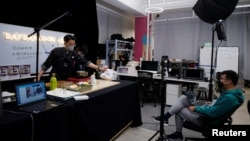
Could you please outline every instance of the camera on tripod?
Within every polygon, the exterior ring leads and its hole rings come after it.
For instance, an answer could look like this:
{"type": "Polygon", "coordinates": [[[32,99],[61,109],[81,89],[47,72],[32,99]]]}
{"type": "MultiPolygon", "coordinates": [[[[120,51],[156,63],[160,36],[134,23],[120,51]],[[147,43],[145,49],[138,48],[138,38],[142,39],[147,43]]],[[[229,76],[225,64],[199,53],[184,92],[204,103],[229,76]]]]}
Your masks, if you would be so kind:
{"type": "Polygon", "coordinates": [[[160,129],[147,141],[151,141],[159,132],[160,135],[157,141],[166,141],[168,140],[166,135],[165,134],[164,127],[164,123],[163,119],[165,110],[164,110],[166,102],[165,99],[166,101],[166,85],[167,81],[166,81],[165,77],[168,77],[168,74],[170,66],[170,62],[168,56],[162,56],[160,66],[161,64],[161,79],[160,88],[161,110],[161,114],[160,118],[161,116],[160,123],[160,129]]]}
{"type": "Polygon", "coordinates": [[[166,76],[168,76],[169,69],[170,67],[170,62],[168,56],[162,56],[161,61],[161,68],[162,68],[161,72],[163,77],[166,76]]]}

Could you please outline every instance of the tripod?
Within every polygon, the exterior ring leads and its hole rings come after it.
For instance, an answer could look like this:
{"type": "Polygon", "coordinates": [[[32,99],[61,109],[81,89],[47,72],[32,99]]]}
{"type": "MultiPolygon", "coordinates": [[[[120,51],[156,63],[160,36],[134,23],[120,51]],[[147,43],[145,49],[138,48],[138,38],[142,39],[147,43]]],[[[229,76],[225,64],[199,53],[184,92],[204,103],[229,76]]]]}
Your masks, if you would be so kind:
{"type": "Polygon", "coordinates": [[[168,72],[169,67],[169,63],[168,56],[163,56],[161,62],[161,81],[160,90],[161,104],[160,123],[160,129],[147,141],[151,141],[159,132],[160,135],[157,140],[158,141],[166,141],[168,140],[164,130],[164,114],[165,110],[164,112],[166,97],[166,85],[167,83],[165,79],[166,73],[167,72],[168,72]]]}
{"type": "Polygon", "coordinates": [[[66,12],[60,16],[53,20],[39,27],[35,27],[34,30],[35,31],[27,36],[29,37],[35,34],[36,32],[36,42],[37,46],[36,51],[36,81],[38,81],[38,68],[39,52],[39,46],[40,34],[40,30],[48,26],[58,20],[67,15],[70,16],[71,16],[70,12],[68,11],[66,12]]]}

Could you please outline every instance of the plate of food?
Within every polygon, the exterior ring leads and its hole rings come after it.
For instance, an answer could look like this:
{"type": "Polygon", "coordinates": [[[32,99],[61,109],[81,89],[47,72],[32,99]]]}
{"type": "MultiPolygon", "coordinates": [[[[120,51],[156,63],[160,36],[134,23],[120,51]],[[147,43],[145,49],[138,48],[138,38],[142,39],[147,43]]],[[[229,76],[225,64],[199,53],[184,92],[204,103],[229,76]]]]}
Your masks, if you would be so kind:
{"type": "Polygon", "coordinates": [[[92,89],[92,85],[88,83],[79,83],[71,85],[70,85],[65,88],[68,90],[70,90],[80,92],[84,92],[92,89]]]}

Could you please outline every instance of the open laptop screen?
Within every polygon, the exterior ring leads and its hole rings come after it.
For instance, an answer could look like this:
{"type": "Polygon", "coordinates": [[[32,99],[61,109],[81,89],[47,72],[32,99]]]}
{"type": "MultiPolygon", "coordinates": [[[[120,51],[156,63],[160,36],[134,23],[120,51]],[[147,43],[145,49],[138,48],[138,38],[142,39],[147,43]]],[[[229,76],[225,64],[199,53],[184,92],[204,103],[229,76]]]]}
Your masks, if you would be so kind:
{"type": "Polygon", "coordinates": [[[39,81],[35,82],[31,82],[19,84],[18,83],[15,87],[16,91],[16,95],[17,101],[18,106],[24,105],[38,101],[47,99],[46,98],[46,89],[44,81],[39,81]]]}

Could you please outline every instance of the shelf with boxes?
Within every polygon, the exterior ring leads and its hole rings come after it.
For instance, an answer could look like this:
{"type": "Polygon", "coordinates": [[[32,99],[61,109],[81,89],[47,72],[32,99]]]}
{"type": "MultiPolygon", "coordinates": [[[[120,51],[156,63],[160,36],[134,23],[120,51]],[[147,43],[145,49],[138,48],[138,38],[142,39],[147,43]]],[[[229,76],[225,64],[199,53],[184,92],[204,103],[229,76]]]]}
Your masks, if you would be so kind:
{"type": "Polygon", "coordinates": [[[203,76],[204,70],[201,68],[197,67],[198,65],[198,61],[171,61],[170,63],[171,71],[168,72],[168,77],[172,77],[180,79],[180,78],[185,79],[190,79],[203,80],[203,76]]]}
{"type": "Polygon", "coordinates": [[[106,65],[107,63],[108,67],[114,69],[115,71],[117,66],[122,66],[126,65],[127,62],[133,60],[133,53],[134,43],[132,42],[120,40],[115,39],[117,40],[107,40],[106,43],[106,65]]]}

